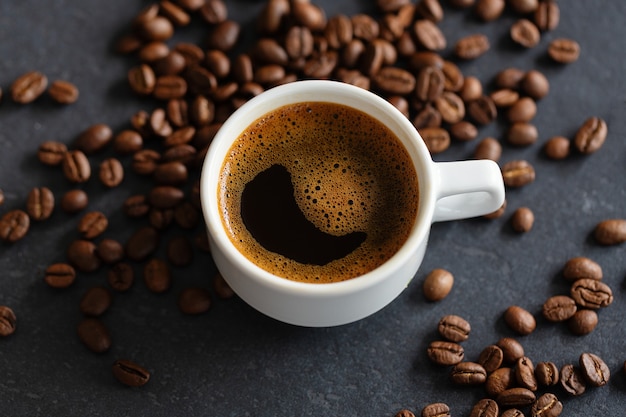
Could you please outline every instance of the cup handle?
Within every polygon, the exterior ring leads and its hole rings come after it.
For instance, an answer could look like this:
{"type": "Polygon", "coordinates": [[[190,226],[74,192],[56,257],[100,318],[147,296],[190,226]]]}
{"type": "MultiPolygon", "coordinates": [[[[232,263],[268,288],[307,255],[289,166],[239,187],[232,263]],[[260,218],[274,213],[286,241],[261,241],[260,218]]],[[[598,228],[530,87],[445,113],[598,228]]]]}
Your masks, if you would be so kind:
{"type": "Polygon", "coordinates": [[[500,168],[493,160],[468,160],[467,161],[441,162],[434,163],[437,176],[439,180],[437,197],[433,219],[434,222],[462,219],[484,215],[494,212],[502,206],[505,196],[504,185],[500,168]]]}

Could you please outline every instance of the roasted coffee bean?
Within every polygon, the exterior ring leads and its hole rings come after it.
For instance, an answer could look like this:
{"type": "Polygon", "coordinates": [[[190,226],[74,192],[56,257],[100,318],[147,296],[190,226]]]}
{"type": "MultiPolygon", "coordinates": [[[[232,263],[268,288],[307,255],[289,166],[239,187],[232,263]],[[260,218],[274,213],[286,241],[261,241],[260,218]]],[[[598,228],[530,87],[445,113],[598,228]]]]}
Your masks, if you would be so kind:
{"type": "Polygon", "coordinates": [[[143,137],[150,137],[154,133],[151,128],[150,123],[150,117],[152,116],[145,111],[141,110],[131,116],[130,123],[133,128],[143,137]]]}
{"type": "Polygon", "coordinates": [[[103,287],[92,287],[84,293],[79,303],[79,311],[85,315],[96,317],[101,316],[110,306],[112,302],[112,296],[109,290],[103,287]]]}
{"type": "Polygon", "coordinates": [[[199,8],[200,15],[207,23],[211,24],[215,24],[223,22],[227,19],[228,13],[227,7],[225,2],[221,0],[208,0],[205,2],[203,1],[202,7],[199,8]]]}
{"type": "Polygon", "coordinates": [[[172,134],[173,130],[171,125],[168,120],[165,110],[161,108],[156,108],[151,114],[149,120],[149,127],[152,133],[160,137],[164,138],[172,134]]]}
{"type": "Polygon", "coordinates": [[[517,91],[507,88],[501,88],[490,93],[489,96],[492,100],[497,108],[503,108],[510,107],[517,103],[519,99],[519,94],[517,91]]]}
{"type": "Polygon", "coordinates": [[[585,335],[590,333],[594,330],[598,323],[598,315],[595,310],[587,309],[579,309],[568,321],[568,327],[571,332],[576,335],[585,335]]]}
{"type": "Polygon", "coordinates": [[[583,278],[576,281],[572,284],[570,294],[579,306],[592,309],[598,309],[610,305],[613,301],[613,296],[611,288],[606,284],[601,281],[587,278],[583,278]]]}
{"type": "Polygon", "coordinates": [[[499,72],[496,76],[495,82],[497,87],[506,89],[517,90],[521,85],[522,80],[526,74],[523,70],[516,68],[508,68],[499,72]]]}
{"type": "Polygon", "coordinates": [[[350,17],[352,25],[353,35],[356,38],[366,41],[371,41],[379,37],[380,27],[377,21],[373,17],[363,13],[359,13],[354,15],[350,17]]]}
{"type": "Polygon", "coordinates": [[[96,252],[98,256],[104,263],[109,264],[113,264],[117,263],[123,259],[124,255],[124,249],[121,243],[116,240],[108,238],[104,238],[98,243],[96,248],[96,252]]]}
{"type": "Polygon", "coordinates": [[[439,320],[438,329],[439,334],[447,340],[453,342],[460,342],[468,340],[471,329],[471,324],[461,317],[456,315],[446,315],[439,320]]]}
{"type": "Polygon", "coordinates": [[[174,220],[178,226],[182,228],[187,230],[195,228],[199,224],[200,220],[200,214],[198,210],[194,207],[193,203],[187,201],[178,205],[174,210],[174,220]]]}
{"type": "Polygon", "coordinates": [[[526,48],[531,48],[535,46],[539,43],[541,35],[539,30],[535,24],[531,21],[527,19],[520,19],[512,25],[510,29],[510,35],[512,40],[516,43],[526,48]]]}
{"type": "Polygon", "coordinates": [[[498,394],[496,398],[497,403],[502,407],[508,408],[509,407],[520,407],[532,404],[536,399],[534,392],[526,388],[520,387],[513,387],[515,388],[510,388],[498,394]]]}
{"type": "Polygon", "coordinates": [[[503,353],[501,348],[496,345],[487,345],[481,352],[478,359],[478,363],[483,367],[488,374],[492,373],[500,367],[503,361],[503,353]]]}
{"type": "Polygon", "coordinates": [[[36,71],[29,71],[18,77],[11,85],[11,97],[14,102],[21,104],[26,104],[34,101],[43,94],[47,87],[48,83],[47,77],[43,73],[36,71]]]}
{"type": "Polygon", "coordinates": [[[610,369],[602,359],[595,354],[586,352],[581,354],[579,361],[581,371],[585,379],[589,385],[597,387],[606,385],[609,381],[610,377],[610,369]]]}
{"type": "Polygon", "coordinates": [[[533,315],[522,307],[513,305],[513,306],[508,307],[504,313],[504,319],[506,323],[512,330],[521,335],[527,335],[533,332],[536,327],[536,321],[533,315]]]}
{"type": "Polygon", "coordinates": [[[554,61],[559,63],[564,64],[575,62],[579,58],[580,54],[580,45],[575,41],[570,39],[564,38],[559,38],[551,41],[548,47],[548,54],[554,61]]]}
{"type": "Polygon", "coordinates": [[[171,147],[164,151],[162,158],[162,162],[166,163],[171,162],[178,162],[183,164],[186,166],[193,166],[197,153],[196,148],[188,144],[182,144],[171,147]]]}
{"type": "Polygon", "coordinates": [[[435,106],[441,115],[444,122],[451,124],[457,123],[463,119],[465,115],[465,106],[461,98],[456,94],[452,92],[446,91],[435,99],[435,106]]]}
{"type": "Polygon", "coordinates": [[[521,81],[520,85],[523,91],[528,95],[534,99],[538,100],[544,97],[548,94],[550,88],[549,86],[549,82],[544,74],[536,70],[531,70],[526,73],[521,81]]]}
{"type": "Polygon", "coordinates": [[[208,49],[217,49],[225,52],[232,49],[238,41],[240,32],[240,24],[233,20],[226,20],[215,25],[210,32],[206,41],[208,49]]]}
{"type": "Polygon", "coordinates": [[[446,39],[443,33],[437,25],[430,20],[426,19],[420,19],[415,22],[413,28],[413,32],[418,42],[426,49],[432,51],[438,51],[446,48],[446,39]]]}
{"type": "Polygon", "coordinates": [[[470,413],[470,417],[499,417],[499,409],[498,405],[495,400],[485,398],[478,401],[472,408],[470,413]]]}
{"type": "Polygon", "coordinates": [[[570,281],[575,281],[579,279],[586,278],[598,280],[602,280],[603,276],[602,268],[598,263],[587,257],[575,257],[568,260],[565,264],[562,273],[564,278],[570,281]]]}
{"type": "Polygon", "coordinates": [[[552,386],[557,384],[559,380],[559,370],[557,366],[552,362],[546,362],[544,361],[537,364],[535,368],[535,375],[538,384],[545,387],[552,386]]]}
{"type": "Polygon", "coordinates": [[[88,203],[88,195],[83,190],[75,189],[66,192],[63,196],[60,203],[61,209],[67,213],[72,214],[81,211],[87,207],[88,203]]]}
{"type": "Polygon", "coordinates": [[[487,137],[482,140],[477,146],[474,152],[474,159],[489,159],[497,162],[500,158],[502,153],[502,147],[499,142],[499,141],[492,137],[487,137]]]}
{"type": "Polygon", "coordinates": [[[521,187],[527,185],[535,180],[535,171],[533,166],[528,162],[524,160],[515,160],[509,162],[502,166],[502,174],[505,185],[509,187],[521,187]]]}
{"type": "Polygon", "coordinates": [[[55,80],[50,86],[48,90],[48,95],[56,102],[60,104],[69,104],[73,103],[77,101],[79,95],[79,91],[77,87],[72,83],[67,81],[61,80],[55,80]]]}
{"type": "Polygon", "coordinates": [[[137,25],[136,30],[139,35],[146,41],[165,41],[171,38],[174,32],[174,28],[171,22],[167,18],[159,16],[152,17],[154,18],[145,19],[137,25]]]}
{"type": "Polygon", "coordinates": [[[109,331],[105,325],[98,318],[85,318],[79,324],[77,330],[78,336],[82,343],[90,350],[95,353],[103,353],[109,350],[111,346],[111,337],[109,331]]]}
{"type": "Polygon", "coordinates": [[[530,358],[525,356],[518,359],[516,363],[515,370],[515,377],[517,382],[520,387],[526,388],[532,391],[536,391],[538,387],[537,381],[535,375],[535,369],[533,364],[530,358]]]}
{"type": "Polygon", "coordinates": [[[508,337],[504,337],[499,340],[496,344],[502,349],[504,355],[504,359],[505,363],[511,364],[517,362],[518,359],[524,356],[524,348],[516,339],[508,337]]]}
{"type": "Polygon", "coordinates": [[[416,8],[415,12],[419,15],[424,18],[432,21],[436,23],[443,20],[444,14],[442,7],[438,0],[421,0],[416,4],[416,8]]]}
{"type": "Polygon", "coordinates": [[[473,34],[462,38],[455,44],[455,53],[457,57],[467,60],[476,59],[488,51],[490,47],[489,39],[484,34],[473,34]]]}
{"type": "Polygon", "coordinates": [[[468,103],[467,111],[471,118],[479,124],[484,125],[488,124],[492,122],[496,119],[497,115],[497,109],[492,99],[488,96],[481,96],[481,97],[468,103]]]}
{"type": "Polygon", "coordinates": [[[626,242],[626,219],[608,219],[602,221],[596,225],[593,234],[596,241],[602,245],[617,245],[626,242]]]}
{"type": "MultiPolygon", "coordinates": [[[[351,18],[343,14],[338,14],[329,19],[324,30],[324,34],[331,48],[338,49],[348,44],[353,39],[353,30],[351,18]]],[[[302,55],[296,55],[291,58],[296,58],[302,55]]]]}
{"type": "Polygon", "coordinates": [[[538,132],[536,126],[532,124],[524,122],[516,122],[511,125],[508,130],[506,136],[506,140],[512,145],[521,147],[530,145],[536,142],[538,138],[538,132]]]}
{"type": "Polygon", "coordinates": [[[523,97],[515,102],[507,111],[507,118],[509,122],[513,123],[524,122],[528,122],[534,118],[537,111],[537,107],[535,102],[532,98],[528,97],[523,97]]]}
{"type": "Polygon", "coordinates": [[[608,130],[606,122],[602,119],[598,117],[589,117],[583,124],[576,133],[574,140],[574,146],[581,154],[590,154],[600,150],[606,139],[608,130]]]}
{"type": "Polygon", "coordinates": [[[124,292],[130,289],[134,281],[134,272],[132,266],[127,263],[121,262],[116,264],[108,271],[107,276],[107,281],[113,290],[120,292],[124,292]]]}
{"type": "Polygon", "coordinates": [[[148,214],[149,221],[152,226],[158,230],[163,230],[167,228],[172,222],[174,218],[174,209],[165,209],[151,208],[148,214]]]}
{"type": "Polygon", "coordinates": [[[577,367],[571,364],[567,364],[561,367],[559,378],[560,383],[564,390],[569,394],[574,396],[578,396],[583,394],[586,390],[587,385],[581,370],[577,367]]]}
{"type": "Polygon", "coordinates": [[[91,167],[89,161],[83,152],[79,150],[72,150],[74,151],[69,151],[64,154],[62,162],[62,167],[64,175],[68,181],[75,183],[84,183],[91,177],[91,167]]]}
{"type": "Polygon", "coordinates": [[[569,139],[565,137],[561,136],[553,136],[545,143],[544,147],[544,151],[547,157],[551,159],[558,160],[564,159],[569,156],[571,144],[569,139]]]}
{"type": "Polygon", "coordinates": [[[510,408],[502,412],[500,416],[501,417],[525,417],[525,415],[521,410],[514,408],[510,408]]]}
{"type": "Polygon", "coordinates": [[[101,150],[113,139],[113,133],[111,129],[108,125],[100,123],[101,124],[94,124],[79,134],[79,135],[74,142],[74,146],[79,150],[86,154],[92,154],[101,150]]]}
{"type": "Polygon", "coordinates": [[[146,287],[151,291],[157,293],[162,293],[168,290],[171,285],[171,272],[169,267],[165,261],[157,258],[152,258],[144,265],[143,276],[146,287]]]}
{"type": "Polygon", "coordinates": [[[187,181],[188,177],[188,171],[186,166],[180,162],[168,162],[157,165],[153,175],[156,182],[163,185],[180,185],[187,181]]]}
{"type": "Polygon", "coordinates": [[[176,0],[176,3],[180,5],[183,9],[190,11],[197,11],[203,7],[206,3],[206,0],[176,0]]]}
{"type": "Polygon", "coordinates": [[[144,44],[140,49],[138,53],[139,60],[143,63],[148,64],[152,64],[157,61],[164,58],[169,54],[170,50],[167,44],[163,42],[159,41],[152,41],[144,44]]]}
{"type": "Polygon", "coordinates": [[[185,26],[189,24],[191,18],[189,14],[181,7],[174,3],[170,1],[162,0],[159,5],[160,6],[159,11],[166,17],[176,26],[185,26]]]}
{"type": "Polygon", "coordinates": [[[486,22],[488,21],[492,21],[500,17],[505,7],[505,0],[476,0],[476,4],[474,10],[477,16],[482,20],[486,22]]]}
{"type": "Polygon", "coordinates": [[[457,343],[442,341],[432,341],[428,347],[427,352],[429,359],[436,364],[444,366],[447,365],[455,365],[461,362],[464,358],[464,350],[462,346],[457,343]]]}
{"type": "Polygon", "coordinates": [[[485,385],[485,389],[488,395],[495,398],[497,395],[506,390],[513,387],[515,384],[515,373],[514,369],[506,367],[502,367],[493,371],[487,378],[485,385]]]}
{"type": "Polygon", "coordinates": [[[211,297],[210,293],[206,288],[186,288],[179,294],[178,301],[178,307],[181,312],[185,314],[194,315],[205,313],[211,308],[211,297]]]}
{"type": "Polygon", "coordinates": [[[123,167],[121,163],[118,159],[114,158],[108,158],[101,162],[99,169],[99,177],[100,181],[104,186],[108,188],[112,188],[116,187],[123,181],[124,175],[124,171],[123,167]]]}
{"type": "Polygon", "coordinates": [[[502,216],[506,210],[506,208],[507,204],[506,199],[501,206],[500,208],[493,212],[485,215],[482,217],[484,217],[491,220],[502,217],[502,216]]]}
{"type": "MultiPolygon", "coordinates": [[[[421,417],[451,417],[450,410],[448,405],[444,403],[432,403],[424,407],[421,412],[421,417]]],[[[410,417],[410,414],[406,414],[404,415],[397,413],[395,417],[410,417]]]]}
{"type": "Polygon", "coordinates": [[[174,46],[174,50],[180,54],[184,57],[186,63],[186,67],[189,67],[200,64],[204,59],[204,50],[197,45],[193,43],[183,42],[179,42],[174,46]]]}
{"type": "Polygon", "coordinates": [[[187,92],[188,87],[185,79],[177,75],[162,75],[157,78],[152,93],[153,97],[159,100],[167,100],[176,99],[184,97],[187,92]]]}
{"type": "Polygon", "coordinates": [[[96,245],[89,240],[79,239],[70,243],[67,249],[67,258],[70,264],[80,271],[83,272],[92,272],[98,269],[102,263],[96,252],[96,245]]]}
{"type": "Polygon", "coordinates": [[[416,88],[415,90],[417,98],[425,102],[429,101],[433,101],[443,93],[445,80],[443,73],[437,66],[427,66],[420,70],[417,76],[416,83],[416,88]]]}
{"type": "Polygon", "coordinates": [[[389,94],[405,95],[410,93],[415,89],[416,81],[415,77],[408,71],[400,68],[391,66],[383,68],[375,74],[372,80],[379,89],[389,94]]]}
{"type": "Polygon", "coordinates": [[[189,117],[193,123],[197,126],[202,126],[210,124],[214,120],[215,116],[215,106],[214,102],[207,98],[201,95],[199,95],[191,102],[189,110],[189,117]]]}
{"type": "Polygon", "coordinates": [[[73,284],[75,280],[76,276],[76,272],[74,268],[70,265],[66,263],[55,263],[47,267],[45,271],[44,280],[49,287],[58,288],[66,288],[73,284]]]}
{"type": "Polygon", "coordinates": [[[151,175],[155,170],[161,157],[161,156],[157,151],[150,149],[144,149],[137,152],[133,155],[131,166],[134,172],[140,175],[151,175]]]}
{"type": "MultiPolygon", "coordinates": [[[[185,58],[182,54],[175,50],[170,50],[167,55],[158,59],[152,63],[152,66],[156,75],[162,76],[163,75],[178,75],[186,68],[187,62],[185,58]]],[[[156,84],[156,77],[155,82],[156,84]]]]}
{"type": "Polygon", "coordinates": [[[0,219],[0,239],[6,242],[13,243],[25,237],[30,227],[30,219],[27,213],[19,209],[15,209],[4,214],[0,219]]]}
{"type": "Polygon", "coordinates": [[[159,241],[159,236],[158,232],[154,227],[144,226],[133,233],[126,242],[125,251],[126,256],[131,260],[136,261],[140,261],[144,260],[149,256],[157,249],[159,241]]]}
{"type": "Polygon", "coordinates": [[[301,28],[296,26],[290,29],[286,36],[285,42],[286,48],[288,48],[295,54],[292,57],[287,50],[276,40],[272,38],[261,38],[257,40],[253,47],[251,53],[258,63],[281,66],[285,66],[289,61],[290,56],[294,59],[304,56],[309,56],[313,49],[313,40],[310,31],[308,31],[310,44],[306,48],[306,54],[297,54],[293,50],[304,47],[301,45],[293,45],[297,41],[300,34],[295,32],[301,28]]]}
{"type": "Polygon", "coordinates": [[[431,154],[435,154],[440,153],[446,150],[450,145],[450,137],[448,131],[442,128],[436,127],[426,127],[419,130],[419,132],[426,145],[428,149],[431,154]]]}
{"type": "Polygon", "coordinates": [[[454,366],[451,372],[451,379],[455,384],[462,385],[475,385],[485,383],[487,375],[485,369],[477,363],[471,362],[460,362],[454,366]]]}
{"type": "Polygon", "coordinates": [[[145,385],[149,380],[151,375],[149,371],[137,364],[128,360],[118,359],[113,363],[112,370],[114,377],[122,384],[133,387],[137,387],[145,385]]]}
{"type": "Polygon", "coordinates": [[[171,124],[179,128],[185,126],[189,124],[189,107],[187,101],[184,99],[173,99],[168,101],[166,108],[167,117],[171,124]]]}
{"type": "Polygon", "coordinates": [[[213,277],[213,288],[215,292],[220,299],[228,299],[232,298],[235,294],[232,289],[219,272],[213,277]]]}
{"type": "Polygon", "coordinates": [[[408,100],[404,97],[396,95],[393,96],[389,97],[388,96],[387,100],[406,117],[409,118],[409,104],[408,100]]]}
{"type": "Polygon", "coordinates": [[[462,87],[464,83],[464,76],[460,69],[456,64],[449,60],[445,60],[441,68],[444,75],[444,91],[458,92],[462,87]]]}
{"type": "Polygon", "coordinates": [[[9,306],[0,305],[0,337],[5,337],[10,335],[14,333],[16,329],[16,324],[17,320],[14,312],[9,306]]]}
{"type": "Polygon", "coordinates": [[[454,276],[449,271],[439,268],[438,268],[431,271],[426,277],[423,284],[423,292],[426,299],[430,301],[439,301],[446,297],[451,291],[454,281],[454,276]]]}
{"type": "MultiPolygon", "coordinates": [[[[285,50],[278,49],[284,51],[284,57],[280,60],[276,59],[271,61],[271,63],[282,65],[286,65],[289,59],[294,60],[310,57],[314,50],[314,38],[310,28],[299,26],[294,26],[290,28],[285,37],[285,50]]],[[[346,16],[347,22],[344,33],[335,33],[336,37],[332,36],[328,38],[330,43],[346,43],[350,41],[352,36],[352,28],[349,20],[346,16]]],[[[327,26],[326,31],[331,30],[332,26],[327,26]]]]}
{"type": "Polygon", "coordinates": [[[193,126],[187,126],[178,129],[173,132],[164,139],[163,144],[164,146],[169,147],[189,143],[193,138],[195,134],[196,130],[193,126]]]}
{"type": "Polygon", "coordinates": [[[515,13],[520,14],[528,14],[534,12],[538,6],[539,0],[509,0],[507,3],[515,13]]]}
{"type": "Polygon", "coordinates": [[[44,141],[39,145],[37,153],[38,160],[42,163],[49,166],[56,166],[61,164],[64,155],[67,151],[67,146],[61,142],[55,141],[44,141]]]}
{"type": "Polygon", "coordinates": [[[534,21],[537,26],[540,30],[545,31],[554,30],[558,26],[560,19],[560,10],[558,4],[555,0],[547,0],[539,2],[538,6],[534,13],[534,21]]]}
{"type": "Polygon", "coordinates": [[[181,189],[171,186],[165,185],[155,187],[149,192],[148,200],[153,207],[160,209],[166,209],[173,208],[182,201],[184,197],[184,193],[181,189]]]}
{"type": "Polygon", "coordinates": [[[179,266],[187,266],[192,262],[193,258],[193,248],[191,243],[187,237],[183,236],[175,236],[168,241],[167,248],[167,256],[168,260],[172,265],[179,266]]]}
{"type": "MultiPolygon", "coordinates": [[[[430,104],[426,104],[418,110],[418,111],[412,122],[415,127],[421,132],[426,128],[440,128],[442,121],[441,114],[430,104]]],[[[445,140],[441,145],[446,145],[445,140]]],[[[430,134],[433,134],[437,131],[434,131],[430,134]]],[[[447,147],[443,149],[444,151],[447,147]]]]}
{"type": "Polygon", "coordinates": [[[124,154],[133,154],[140,151],[143,146],[143,138],[138,132],[134,130],[127,129],[118,133],[113,139],[113,148],[117,153],[124,154]]]}
{"type": "Polygon", "coordinates": [[[150,209],[150,206],[145,195],[141,194],[129,196],[124,202],[123,205],[123,211],[128,217],[135,218],[141,217],[147,214],[150,209]]]}
{"type": "Polygon", "coordinates": [[[548,320],[552,322],[559,322],[567,320],[573,316],[576,313],[577,309],[576,303],[574,299],[565,295],[557,295],[549,298],[543,303],[542,312],[543,316],[548,320]]]}
{"type": "Polygon", "coordinates": [[[84,239],[92,239],[100,235],[105,231],[108,226],[108,220],[106,216],[101,212],[97,211],[93,211],[85,214],[81,219],[78,225],[78,230],[84,239]]]}
{"type": "Polygon", "coordinates": [[[513,230],[519,233],[525,233],[531,230],[533,226],[534,222],[534,214],[530,208],[526,207],[520,207],[514,211],[511,217],[511,226],[513,230]]]}
{"type": "Polygon", "coordinates": [[[270,64],[258,67],[254,73],[253,81],[257,83],[267,86],[272,85],[276,83],[280,80],[285,77],[285,70],[282,66],[275,64],[270,64]]]}
{"type": "Polygon", "coordinates": [[[412,54],[409,58],[408,64],[410,69],[418,72],[428,67],[433,67],[437,68],[441,70],[444,64],[444,59],[438,53],[430,51],[420,51],[412,54]]]}
{"type": "Polygon", "coordinates": [[[545,393],[538,398],[533,404],[531,408],[531,417],[556,417],[561,415],[563,408],[562,404],[554,394],[550,393],[545,393]]]}
{"type": "Polygon", "coordinates": [[[458,94],[466,104],[472,101],[479,99],[483,94],[483,89],[481,81],[477,77],[473,76],[468,76],[464,78],[463,84],[458,94]]]}
{"type": "Polygon", "coordinates": [[[50,189],[46,187],[35,187],[28,194],[26,205],[26,211],[32,220],[40,221],[48,219],[51,216],[54,209],[55,203],[54,195],[50,189]]]}

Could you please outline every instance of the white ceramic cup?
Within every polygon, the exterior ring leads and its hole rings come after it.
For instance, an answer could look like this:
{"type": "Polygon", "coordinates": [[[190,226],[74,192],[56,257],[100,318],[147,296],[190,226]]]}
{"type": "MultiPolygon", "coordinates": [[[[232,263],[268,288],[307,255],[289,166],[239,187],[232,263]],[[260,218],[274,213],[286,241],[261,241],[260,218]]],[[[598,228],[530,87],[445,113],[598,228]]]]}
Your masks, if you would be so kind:
{"type": "Polygon", "coordinates": [[[202,170],[201,183],[201,201],[213,258],[218,269],[231,288],[247,303],[262,313],[281,321],[302,326],[319,327],[341,325],[362,319],[385,307],[401,293],[416,274],[424,256],[432,223],[478,216],[490,213],[500,208],[504,200],[504,187],[501,172],[497,164],[489,160],[479,160],[435,163],[413,124],[390,103],[371,92],[348,84],[331,81],[313,80],[295,82],[270,89],[250,100],[231,115],[218,132],[210,145],[202,170]],[[218,206],[218,183],[224,160],[232,144],[248,126],[270,111],[289,104],[313,101],[332,102],[356,108],[373,116],[393,131],[406,148],[416,169],[419,185],[419,207],[412,231],[401,249],[382,265],[364,275],[344,281],[331,283],[307,283],[294,281],[274,275],[256,265],[239,252],[231,242],[224,228],[218,206]]]}

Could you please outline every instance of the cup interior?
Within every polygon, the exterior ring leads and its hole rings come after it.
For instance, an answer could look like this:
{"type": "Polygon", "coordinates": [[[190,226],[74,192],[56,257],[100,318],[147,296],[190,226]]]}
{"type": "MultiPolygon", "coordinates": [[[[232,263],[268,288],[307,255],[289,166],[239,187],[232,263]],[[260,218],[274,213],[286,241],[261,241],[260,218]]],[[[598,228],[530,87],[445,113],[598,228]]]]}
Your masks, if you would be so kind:
{"type": "Polygon", "coordinates": [[[425,144],[410,121],[390,103],[371,92],[348,84],[332,81],[318,80],[295,82],[270,89],[250,100],[232,114],[219,130],[211,144],[204,162],[201,179],[201,195],[202,207],[211,243],[219,247],[218,250],[233,261],[250,277],[265,281],[269,285],[281,286],[284,291],[301,291],[339,294],[343,291],[349,292],[354,291],[355,287],[372,285],[392,273],[396,265],[404,263],[428,237],[435,205],[435,184],[433,184],[433,163],[425,144]],[[333,283],[307,283],[294,281],[271,274],[250,261],[233,246],[223,226],[218,207],[218,191],[219,177],[225,157],[233,143],[248,126],[272,110],[292,103],[315,102],[331,102],[355,108],[373,116],[393,131],[406,148],[414,164],[419,182],[419,203],[417,217],[407,240],[403,247],[384,263],[375,269],[359,277],[333,283]]]}

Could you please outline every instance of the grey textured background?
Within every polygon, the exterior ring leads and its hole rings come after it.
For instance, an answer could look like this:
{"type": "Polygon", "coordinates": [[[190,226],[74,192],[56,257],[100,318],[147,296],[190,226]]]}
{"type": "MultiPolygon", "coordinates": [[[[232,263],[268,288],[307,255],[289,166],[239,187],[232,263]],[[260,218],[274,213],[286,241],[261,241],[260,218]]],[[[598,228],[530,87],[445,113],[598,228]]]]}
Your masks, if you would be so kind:
{"type": "MultiPolygon", "coordinates": [[[[624,51],[626,3],[618,0],[598,2],[561,1],[561,23],[557,30],[546,34],[538,46],[528,51],[512,46],[507,34],[514,17],[508,14],[496,23],[480,24],[469,13],[446,8],[446,18],[441,25],[451,45],[463,35],[480,32],[491,36],[493,49],[480,59],[462,65],[465,74],[477,75],[487,86],[499,70],[509,66],[540,69],[550,78],[551,93],[539,102],[536,122],[541,139],[533,146],[519,150],[505,145],[502,161],[525,158],[535,165],[538,181],[522,189],[508,191],[508,213],[494,221],[477,219],[434,225],[424,264],[409,287],[397,300],[378,314],[356,323],[335,328],[311,329],[289,326],[264,317],[239,300],[215,300],[210,313],[197,317],[185,317],[176,309],[176,295],[188,285],[207,285],[215,270],[209,257],[198,252],[193,267],[175,269],[174,287],[164,295],[149,294],[140,279],[129,293],[118,295],[103,319],[112,330],[114,347],[104,355],[91,354],[79,343],[74,329],[79,320],[78,301],[87,287],[104,283],[105,270],[84,276],[70,289],[55,292],[43,283],[43,270],[50,263],[64,260],[65,245],[76,237],[76,218],[57,210],[50,221],[33,225],[28,237],[14,245],[0,244],[0,304],[12,306],[19,318],[16,334],[0,340],[0,416],[390,416],[403,407],[419,412],[428,402],[448,402],[455,416],[465,415],[484,394],[482,388],[457,388],[449,383],[447,370],[430,365],[424,350],[436,336],[436,322],[445,314],[460,314],[472,323],[472,336],[464,344],[467,359],[476,359],[482,348],[504,336],[514,336],[502,322],[502,313],[510,304],[519,304],[538,316],[538,330],[520,339],[532,361],[552,360],[559,365],[576,362],[581,352],[592,351],[604,358],[614,375],[607,387],[589,389],[581,398],[571,398],[558,389],[567,416],[619,416],[626,407],[625,343],[626,246],[599,247],[589,235],[596,224],[605,218],[626,217],[626,55],[624,51]],[[594,333],[584,337],[572,336],[564,325],[549,324],[539,316],[544,299],[569,290],[559,273],[563,263],[572,256],[588,256],[600,263],[616,297],[613,305],[599,312],[600,322],[594,333]],[[582,122],[592,114],[606,119],[610,135],[600,152],[556,162],[542,157],[541,144],[552,135],[571,136],[582,122]],[[152,370],[152,380],[141,389],[129,389],[115,382],[110,372],[110,364],[118,357],[133,359],[152,370]],[[420,292],[425,273],[436,267],[446,268],[456,276],[451,296],[439,303],[427,303],[420,292]],[[561,36],[576,38],[582,46],[581,60],[565,67],[551,64],[544,54],[549,40],[561,36]],[[507,221],[515,208],[528,205],[536,214],[535,228],[524,236],[513,233],[507,221]]],[[[0,185],[7,198],[0,211],[23,207],[27,193],[33,186],[48,186],[59,196],[70,187],[57,170],[42,167],[34,157],[38,144],[49,138],[69,143],[86,127],[101,122],[122,130],[136,110],[153,108],[154,103],[131,96],[124,77],[134,60],[113,55],[112,44],[147,1],[0,0],[0,86],[6,93],[0,105],[0,185]],[[44,98],[28,106],[15,105],[5,96],[11,82],[23,72],[34,69],[74,82],[82,92],[77,104],[61,107],[44,98]]],[[[129,195],[146,190],[146,183],[128,173],[127,186],[107,192],[95,179],[84,186],[91,196],[90,208],[105,211],[113,222],[107,234],[123,241],[134,228],[119,210],[121,202],[129,195]]],[[[254,39],[253,20],[262,3],[240,0],[228,2],[230,14],[245,26],[242,49],[254,39]]],[[[374,11],[374,2],[352,0],[343,2],[320,1],[328,15],[374,11]]],[[[477,141],[454,145],[436,160],[469,158],[477,141]]],[[[178,31],[175,40],[202,40],[203,30],[178,31]]],[[[480,135],[502,137],[503,126],[495,124],[481,130],[480,135]]]]}

